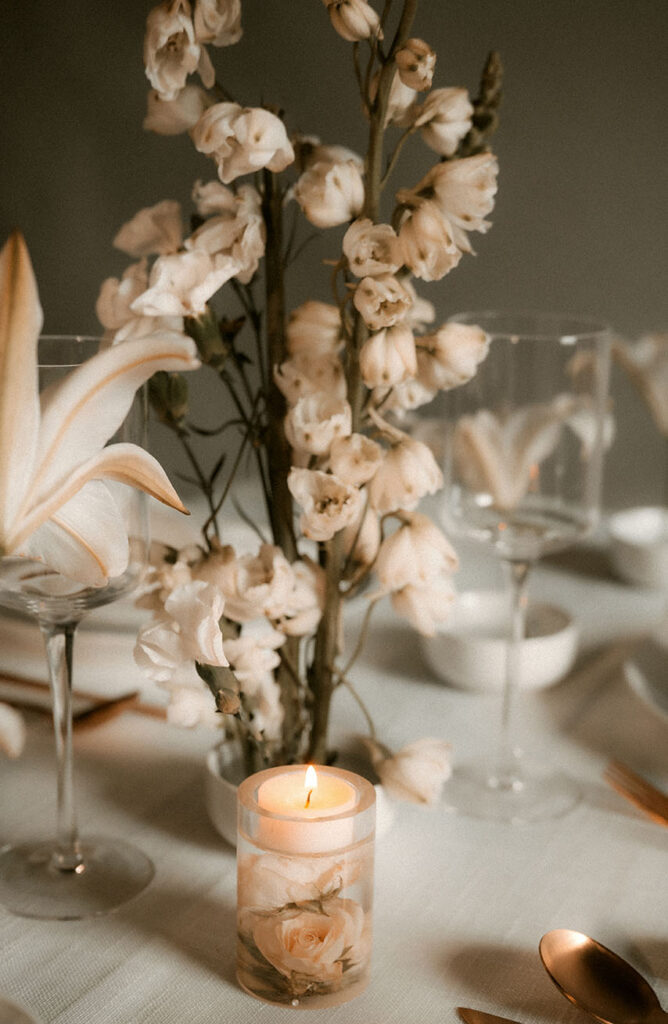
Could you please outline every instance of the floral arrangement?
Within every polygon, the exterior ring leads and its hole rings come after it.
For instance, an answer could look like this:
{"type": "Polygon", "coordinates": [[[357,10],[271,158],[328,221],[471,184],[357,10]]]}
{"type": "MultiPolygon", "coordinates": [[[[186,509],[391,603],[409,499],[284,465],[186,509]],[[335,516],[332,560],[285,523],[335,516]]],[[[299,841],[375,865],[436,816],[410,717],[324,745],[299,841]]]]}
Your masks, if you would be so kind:
{"type": "Polygon", "coordinates": [[[144,127],[165,136],[188,132],[195,148],[212,159],[218,177],[193,185],[191,231],[184,236],[182,205],[169,199],[141,210],[118,232],[113,244],[134,259],[122,276],[102,283],[97,313],[114,347],[161,329],[183,331],[196,341],[200,359],[222,388],[218,432],[198,428],[189,408],[188,380],[179,373],[160,372],[150,383],[152,407],[177,440],[208,508],[199,543],[181,550],[158,545],[143,602],[155,613],[137,638],[136,661],[172,694],[171,715],[188,722],[210,717],[215,705],[229,735],[240,739],[248,770],[302,760],[327,762],[331,698],[341,686],[355,695],[366,723],[371,760],[390,789],[416,800],[432,801],[449,771],[448,747],[442,740],[415,741],[395,756],[376,738],[370,715],[354,686],[352,672],[374,608],[383,596],[422,633],[431,634],[448,612],[457,557],[446,537],[418,508],[421,498],[437,491],[443,479],[430,448],[404,430],[403,414],[473,377],[489,343],[480,328],[449,323],[435,328],[432,304],[418,295],[413,281],[438,282],[472,251],[472,233],[487,231],[496,191],[497,162],[489,147],[500,99],[501,68],[496,53],[487,58],[477,99],[458,87],[431,88],[437,56],[428,43],[412,35],[418,0],[386,1],[381,16],[364,0],[324,0],[323,23],[349,50],[369,133],[365,158],[344,147],[294,132],[274,107],[243,107],[216,78],[209,48],[233,45],[241,38],[241,0],[164,0],[148,14],[144,44],[145,71],[151,86],[144,127]],[[296,238],[302,220],[321,230],[345,226],[341,251],[333,251],[325,277],[332,294],[286,310],[285,277],[299,254],[296,238]],[[243,515],[259,536],[257,550],[239,553],[226,541],[224,511],[237,470],[251,460],[264,497],[264,515],[243,515]],[[418,183],[388,191],[399,153],[415,139],[432,150],[437,161],[418,183]],[[353,652],[343,663],[343,607],[375,577],[353,652]],[[196,442],[201,433],[216,434],[222,442],[211,465],[205,464],[196,442]],[[235,433],[236,449],[229,468],[225,441],[235,433]]]}

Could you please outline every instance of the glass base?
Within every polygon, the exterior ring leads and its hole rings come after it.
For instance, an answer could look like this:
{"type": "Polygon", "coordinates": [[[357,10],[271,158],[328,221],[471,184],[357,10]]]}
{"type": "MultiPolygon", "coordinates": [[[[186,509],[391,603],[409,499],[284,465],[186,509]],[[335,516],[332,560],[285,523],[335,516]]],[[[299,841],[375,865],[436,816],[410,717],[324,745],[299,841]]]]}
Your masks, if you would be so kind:
{"type": "Polygon", "coordinates": [[[562,774],[548,774],[532,772],[523,766],[504,776],[500,776],[484,766],[471,764],[458,767],[444,788],[444,801],[449,808],[469,817],[519,824],[523,824],[560,817],[569,812],[580,800],[581,794],[578,785],[570,778],[562,774]]]}
{"type": "Polygon", "coordinates": [[[0,850],[0,905],[18,916],[47,920],[75,920],[109,913],[139,894],[151,881],[155,872],[153,863],[142,851],[121,840],[93,837],[79,843],[80,859],[76,866],[67,870],[57,867],[53,843],[29,843],[0,850]]]}

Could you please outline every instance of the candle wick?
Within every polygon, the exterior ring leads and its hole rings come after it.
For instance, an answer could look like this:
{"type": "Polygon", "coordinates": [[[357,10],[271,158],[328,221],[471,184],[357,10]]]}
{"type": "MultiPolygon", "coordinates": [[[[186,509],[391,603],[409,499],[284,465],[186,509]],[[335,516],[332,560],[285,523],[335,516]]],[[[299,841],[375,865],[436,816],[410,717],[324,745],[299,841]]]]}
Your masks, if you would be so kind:
{"type": "Polygon", "coordinates": [[[308,809],[313,791],[311,788],[308,792],[307,797],[305,803],[305,809],[308,809]]]}

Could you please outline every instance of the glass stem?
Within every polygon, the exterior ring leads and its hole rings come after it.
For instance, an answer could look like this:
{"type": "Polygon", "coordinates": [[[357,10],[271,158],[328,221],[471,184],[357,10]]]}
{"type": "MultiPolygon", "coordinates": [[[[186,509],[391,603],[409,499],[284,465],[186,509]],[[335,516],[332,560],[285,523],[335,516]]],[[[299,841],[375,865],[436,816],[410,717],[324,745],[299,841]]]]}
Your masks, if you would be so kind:
{"type": "Polygon", "coordinates": [[[525,636],[528,581],[530,563],[523,561],[510,561],[506,563],[509,573],[511,597],[511,615],[510,634],[507,649],[501,708],[501,718],[496,768],[493,784],[498,789],[520,789],[522,784],[521,770],[514,744],[512,728],[512,713],[519,681],[522,642],[525,636]]]}
{"type": "Polygon", "coordinates": [[[56,844],[51,861],[51,866],[60,871],[82,871],[83,858],[80,850],[76,820],[73,783],[72,730],[72,660],[74,635],[78,622],[54,623],[40,621],[40,627],[45,641],[52,697],[57,769],[57,799],[56,844]]]}

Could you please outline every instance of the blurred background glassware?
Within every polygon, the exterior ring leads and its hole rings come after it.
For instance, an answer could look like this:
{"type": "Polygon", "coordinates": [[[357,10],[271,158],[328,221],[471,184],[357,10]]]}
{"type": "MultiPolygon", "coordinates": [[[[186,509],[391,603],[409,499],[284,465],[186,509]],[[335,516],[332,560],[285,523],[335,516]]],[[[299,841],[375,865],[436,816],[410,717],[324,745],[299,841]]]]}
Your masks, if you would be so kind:
{"type": "Polygon", "coordinates": [[[500,728],[491,760],[458,767],[446,789],[446,799],[455,807],[472,816],[520,822],[558,816],[570,809],[580,796],[576,785],[566,775],[527,765],[511,734],[511,709],[518,682],[527,604],[527,584],[531,566],[543,555],[572,546],[592,531],[599,517],[610,358],[610,333],[606,325],[590,319],[541,313],[471,312],[452,317],[453,322],[479,325],[489,337],[489,352],[471,382],[446,394],[443,520],[447,531],[484,542],[506,568],[511,590],[511,625],[502,692],[500,728]]]}
{"type": "MultiPolygon", "coordinates": [[[[129,542],[129,562],[124,572],[101,587],[87,587],[26,558],[8,557],[0,559],[0,605],[36,620],[44,638],[52,695],[57,771],[56,839],[51,842],[38,841],[3,848],[0,854],[0,903],[17,915],[43,919],[77,919],[107,913],[141,892],[154,876],[154,865],[142,851],[120,839],[101,837],[79,839],[74,801],[72,743],[72,667],[75,630],[88,611],[125,597],[140,581],[148,556],[148,525],[146,495],[140,490],[113,482],[107,483],[125,520],[129,542]]],[[[38,351],[40,393],[99,351],[100,339],[77,336],[41,336],[38,351]]],[[[139,390],[123,425],[111,441],[129,441],[145,446],[146,422],[146,402],[144,390],[139,390]]]]}
{"type": "Polygon", "coordinates": [[[623,579],[633,584],[658,590],[668,592],[668,508],[659,506],[646,506],[626,509],[609,516],[607,523],[612,564],[617,574],[623,579]]]}

